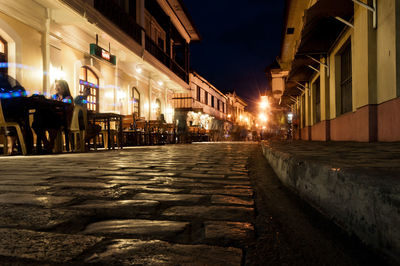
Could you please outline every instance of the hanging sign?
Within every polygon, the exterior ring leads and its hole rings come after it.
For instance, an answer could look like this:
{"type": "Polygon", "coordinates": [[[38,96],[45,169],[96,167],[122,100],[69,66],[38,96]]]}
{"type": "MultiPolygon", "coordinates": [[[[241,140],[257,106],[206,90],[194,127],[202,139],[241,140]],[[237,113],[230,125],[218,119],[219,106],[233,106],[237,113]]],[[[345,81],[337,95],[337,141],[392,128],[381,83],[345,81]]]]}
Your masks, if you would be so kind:
{"type": "Polygon", "coordinates": [[[104,49],[97,45],[92,43],[91,45],[90,43],[90,54],[96,56],[113,64],[114,65],[116,65],[116,56],[111,54],[110,52],[104,49]]]}

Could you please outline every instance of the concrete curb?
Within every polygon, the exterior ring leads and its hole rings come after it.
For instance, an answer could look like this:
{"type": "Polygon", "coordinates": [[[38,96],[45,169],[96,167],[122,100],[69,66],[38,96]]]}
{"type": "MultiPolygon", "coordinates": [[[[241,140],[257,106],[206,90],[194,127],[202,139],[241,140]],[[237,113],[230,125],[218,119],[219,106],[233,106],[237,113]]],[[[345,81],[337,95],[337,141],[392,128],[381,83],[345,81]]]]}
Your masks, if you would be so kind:
{"type": "Polygon", "coordinates": [[[263,154],[283,184],[297,192],[301,197],[330,218],[349,233],[354,234],[367,244],[400,263],[400,181],[399,177],[391,179],[389,183],[378,176],[358,172],[351,169],[345,169],[335,168],[330,165],[300,159],[287,153],[273,149],[266,143],[261,143],[263,154]]]}

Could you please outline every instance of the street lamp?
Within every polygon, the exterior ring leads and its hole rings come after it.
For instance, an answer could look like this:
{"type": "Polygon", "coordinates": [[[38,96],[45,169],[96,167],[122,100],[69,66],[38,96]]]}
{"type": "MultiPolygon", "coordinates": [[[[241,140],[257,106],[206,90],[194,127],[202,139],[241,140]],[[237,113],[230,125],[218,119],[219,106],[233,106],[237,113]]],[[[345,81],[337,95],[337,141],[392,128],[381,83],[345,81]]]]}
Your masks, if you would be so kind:
{"type": "Polygon", "coordinates": [[[269,102],[267,96],[261,96],[261,100],[259,105],[260,107],[260,109],[264,110],[268,108],[269,106],[269,102]]]}

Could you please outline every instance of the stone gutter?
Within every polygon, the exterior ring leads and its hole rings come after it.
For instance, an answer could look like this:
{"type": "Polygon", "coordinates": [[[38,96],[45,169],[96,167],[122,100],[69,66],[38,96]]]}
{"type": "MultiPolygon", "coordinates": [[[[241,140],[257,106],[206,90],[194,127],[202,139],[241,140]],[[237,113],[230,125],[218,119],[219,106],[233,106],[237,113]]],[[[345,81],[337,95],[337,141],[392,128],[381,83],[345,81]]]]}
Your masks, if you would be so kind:
{"type": "Polygon", "coordinates": [[[277,149],[271,148],[267,142],[261,144],[264,156],[268,161],[283,184],[296,192],[305,200],[348,232],[355,235],[367,245],[372,247],[400,264],[400,172],[396,176],[390,177],[371,172],[364,171],[355,167],[338,168],[325,162],[303,159],[299,156],[290,154],[277,149]]]}

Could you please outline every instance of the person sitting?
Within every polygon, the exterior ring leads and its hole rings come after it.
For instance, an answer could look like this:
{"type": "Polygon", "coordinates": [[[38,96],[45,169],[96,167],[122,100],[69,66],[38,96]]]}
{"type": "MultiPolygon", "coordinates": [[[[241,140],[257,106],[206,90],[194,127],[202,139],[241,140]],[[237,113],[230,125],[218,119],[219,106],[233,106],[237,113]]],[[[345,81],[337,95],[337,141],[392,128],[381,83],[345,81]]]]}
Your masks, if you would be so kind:
{"type": "Polygon", "coordinates": [[[53,100],[69,103],[65,110],[59,110],[52,108],[48,106],[44,106],[35,111],[34,120],[32,127],[37,135],[37,150],[39,154],[41,151],[41,142],[43,142],[45,153],[51,153],[54,147],[55,140],[58,132],[62,127],[67,128],[70,123],[72,118],[73,108],[72,97],[69,88],[68,83],[64,80],[57,80],[55,83],[55,87],[56,93],[52,97],[53,100]],[[49,133],[49,139],[48,141],[45,135],[46,131],[50,132],[49,133]]]}
{"type": "MultiPolygon", "coordinates": [[[[26,107],[25,102],[26,93],[25,88],[20,85],[16,80],[6,74],[0,74],[0,95],[3,112],[4,117],[7,122],[17,122],[21,128],[21,129],[27,149],[27,153],[31,153],[33,145],[33,138],[32,133],[30,129],[29,122],[29,111],[26,107]]],[[[17,133],[15,127],[6,127],[5,130],[5,135],[7,139],[9,146],[3,148],[7,148],[7,154],[9,155],[16,154],[14,150],[17,138],[16,137],[17,133]]]]}
{"type": "MultiPolygon", "coordinates": [[[[83,114],[79,114],[78,118],[79,120],[79,127],[82,131],[82,129],[86,129],[85,142],[89,143],[91,139],[98,135],[101,130],[101,126],[93,123],[89,120],[87,121],[87,125],[84,125],[84,123],[83,114]]],[[[87,113],[87,97],[88,97],[90,93],[90,89],[91,88],[87,87],[81,92],[82,94],[83,95],[78,95],[74,100],[74,104],[77,105],[84,107],[84,108],[87,113]]],[[[90,116],[90,113],[88,113],[88,116],[90,116]]]]}

